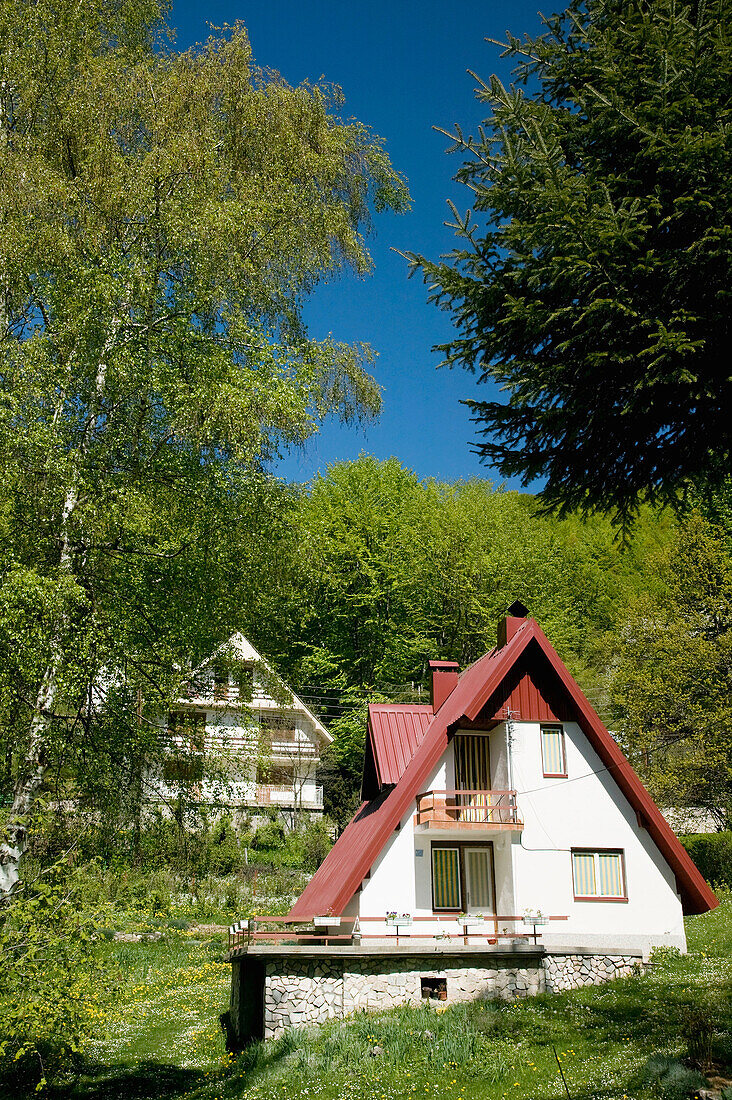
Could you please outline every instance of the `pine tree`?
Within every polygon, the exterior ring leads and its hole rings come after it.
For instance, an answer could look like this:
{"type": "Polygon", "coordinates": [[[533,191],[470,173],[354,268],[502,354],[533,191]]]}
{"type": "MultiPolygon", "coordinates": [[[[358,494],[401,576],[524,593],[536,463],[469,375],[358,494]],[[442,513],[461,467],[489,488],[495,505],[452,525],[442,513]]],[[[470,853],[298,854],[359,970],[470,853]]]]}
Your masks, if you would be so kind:
{"type": "Polygon", "coordinates": [[[458,246],[439,264],[414,255],[410,258],[430,286],[431,300],[452,313],[458,333],[441,348],[445,362],[499,383],[507,400],[469,400],[481,434],[480,453],[506,476],[545,480],[544,504],[562,511],[603,509],[627,522],[642,500],[677,502],[693,482],[715,485],[728,469],[732,443],[732,382],[729,366],[732,253],[732,1],[681,3],[676,0],[575,0],[563,14],[545,20],[545,32],[535,40],[509,37],[503,53],[518,62],[514,82],[507,88],[494,76],[476,92],[490,112],[477,137],[467,137],[457,128],[452,149],[467,157],[456,177],[473,191],[473,209],[463,216],[453,209],[458,246]]]}

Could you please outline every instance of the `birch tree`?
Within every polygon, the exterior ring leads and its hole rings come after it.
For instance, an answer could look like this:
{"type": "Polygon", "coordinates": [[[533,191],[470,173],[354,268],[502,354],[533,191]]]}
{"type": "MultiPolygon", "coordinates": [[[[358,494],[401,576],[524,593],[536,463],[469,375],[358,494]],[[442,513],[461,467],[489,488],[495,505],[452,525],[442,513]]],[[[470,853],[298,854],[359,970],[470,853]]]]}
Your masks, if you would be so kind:
{"type": "Polygon", "coordinates": [[[406,208],[407,193],[376,137],[358,122],[339,120],[340,94],[324,84],[295,86],[254,66],[245,29],[237,24],[186,53],[173,50],[162,0],[37,0],[33,3],[0,0],[0,437],[3,561],[0,603],[5,612],[0,639],[6,661],[2,710],[16,730],[14,798],[5,840],[0,847],[0,891],[13,889],[35,802],[73,721],[87,729],[102,685],[120,695],[118,670],[138,703],[137,727],[144,728],[146,705],[161,705],[173,685],[169,671],[204,628],[218,579],[216,529],[241,502],[242,490],[282,447],[303,441],[329,413],[348,421],[377,414],[380,392],[369,372],[370,348],[309,339],[300,308],[316,283],[347,268],[364,275],[371,266],[365,240],[372,210],[406,208]]]}

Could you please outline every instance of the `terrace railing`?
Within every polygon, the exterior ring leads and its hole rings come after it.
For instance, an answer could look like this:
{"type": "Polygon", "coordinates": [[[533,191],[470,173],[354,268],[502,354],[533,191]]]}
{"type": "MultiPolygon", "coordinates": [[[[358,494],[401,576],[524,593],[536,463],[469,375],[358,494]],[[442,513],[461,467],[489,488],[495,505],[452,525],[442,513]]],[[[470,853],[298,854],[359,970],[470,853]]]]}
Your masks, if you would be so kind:
{"type": "Polygon", "coordinates": [[[311,809],[323,809],[323,787],[305,787],[301,790],[293,785],[278,785],[258,784],[256,790],[256,804],[263,805],[294,806],[311,809]]]}
{"type": "MultiPolygon", "coordinates": [[[[455,916],[417,916],[411,918],[408,927],[397,922],[391,926],[387,924],[387,916],[352,918],[322,916],[310,921],[291,921],[287,917],[258,915],[232,925],[229,930],[229,951],[245,950],[255,945],[300,946],[324,946],[339,944],[368,946],[369,942],[394,942],[396,946],[422,941],[437,945],[443,941],[447,949],[452,944],[470,944],[478,941],[486,945],[497,945],[501,943],[523,943],[537,945],[542,936],[535,923],[530,931],[521,931],[519,926],[528,923],[524,915],[491,915],[479,923],[464,922],[455,916]],[[419,931],[426,923],[437,925],[438,931],[419,931]],[[381,928],[372,932],[366,929],[380,923],[381,928]]],[[[545,922],[568,920],[564,914],[543,918],[545,922]]]]}
{"type": "Polygon", "coordinates": [[[417,825],[440,829],[469,828],[521,829],[524,825],[519,816],[516,791],[510,790],[436,790],[417,795],[417,825]]]}

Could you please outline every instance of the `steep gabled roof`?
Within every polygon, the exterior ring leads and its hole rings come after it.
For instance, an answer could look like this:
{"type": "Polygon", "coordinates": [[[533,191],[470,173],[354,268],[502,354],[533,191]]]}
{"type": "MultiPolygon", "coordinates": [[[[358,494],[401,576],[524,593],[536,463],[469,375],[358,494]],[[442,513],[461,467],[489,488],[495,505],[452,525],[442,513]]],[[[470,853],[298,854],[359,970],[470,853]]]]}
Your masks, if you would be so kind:
{"type": "MultiPolygon", "coordinates": [[[[333,741],[333,737],[321,722],[294,692],[289,688],[266,660],[242,633],[236,632],[227,640],[219,645],[212,655],[202,662],[194,672],[194,675],[209,666],[220,656],[225,655],[244,662],[261,666],[273,680],[280,684],[289,697],[282,710],[302,713],[311,721],[316,734],[323,743],[329,744],[333,741]]],[[[250,706],[256,707],[258,700],[254,700],[250,706]]],[[[206,698],[200,695],[196,698],[206,698]]],[[[183,703],[191,700],[182,700],[183,703]]]]}
{"type": "Polygon", "coordinates": [[[653,840],[675,874],[685,913],[700,913],[716,907],[718,901],[612,737],[534,619],[526,619],[506,644],[485,655],[463,672],[454,690],[435,714],[417,748],[393,789],[382,791],[376,798],[362,805],[292,909],[289,917],[302,920],[321,914],[341,914],[360,885],[389,838],[425,786],[448,745],[450,733],[462,719],[476,721],[482,709],[523,655],[543,665],[570,701],[575,718],[610,775],[637,814],[653,840]]]}

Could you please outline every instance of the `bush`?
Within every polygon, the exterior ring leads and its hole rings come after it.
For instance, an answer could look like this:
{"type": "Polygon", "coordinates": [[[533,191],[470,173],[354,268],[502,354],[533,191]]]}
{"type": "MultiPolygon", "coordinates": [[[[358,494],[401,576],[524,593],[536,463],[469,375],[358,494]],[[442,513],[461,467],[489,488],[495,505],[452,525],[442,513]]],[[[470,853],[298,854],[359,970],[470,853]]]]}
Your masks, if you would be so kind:
{"type": "Polygon", "coordinates": [[[259,825],[255,834],[252,846],[258,851],[269,851],[278,849],[283,847],[285,843],[285,831],[281,823],[276,820],[268,820],[259,825]]]}
{"type": "Polygon", "coordinates": [[[674,1059],[663,1055],[654,1055],[648,1061],[639,1074],[639,1084],[651,1088],[665,1100],[685,1100],[697,1093],[699,1088],[707,1087],[707,1081],[699,1072],[691,1069],[674,1059]]]}
{"type": "Polygon", "coordinates": [[[716,833],[687,835],[680,838],[686,850],[706,880],[714,887],[723,887],[732,890],[732,831],[725,831],[716,833]]]}
{"type": "Polygon", "coordinates": [[[303,863],[306,870],[314,873],[323,861],[330,850],[333,843],[329,826],[326,820],[321,819],[309,823],[302,833],[303,863]]]}
{"type": "Polygon", "coordinates": [[[230,820],[222,816],[212,830],[208,864],[211,874],[228,875],[238,868],[242,862],[243,856],[236,833],[233,828],[230,820]]]}
{"type": "Polygon", "coordinates": [[[9,1091],[41,1090],[52,1080],[75,1072],[85,1040],[99,1029],[98,1003],[104,984],[94,940],[102,937],[99,917],[84,907],[77,871],[61,860],[25,885],[0,907],[0,966],[4,978],[0,986],[0,1078],[9,1091]]]}

